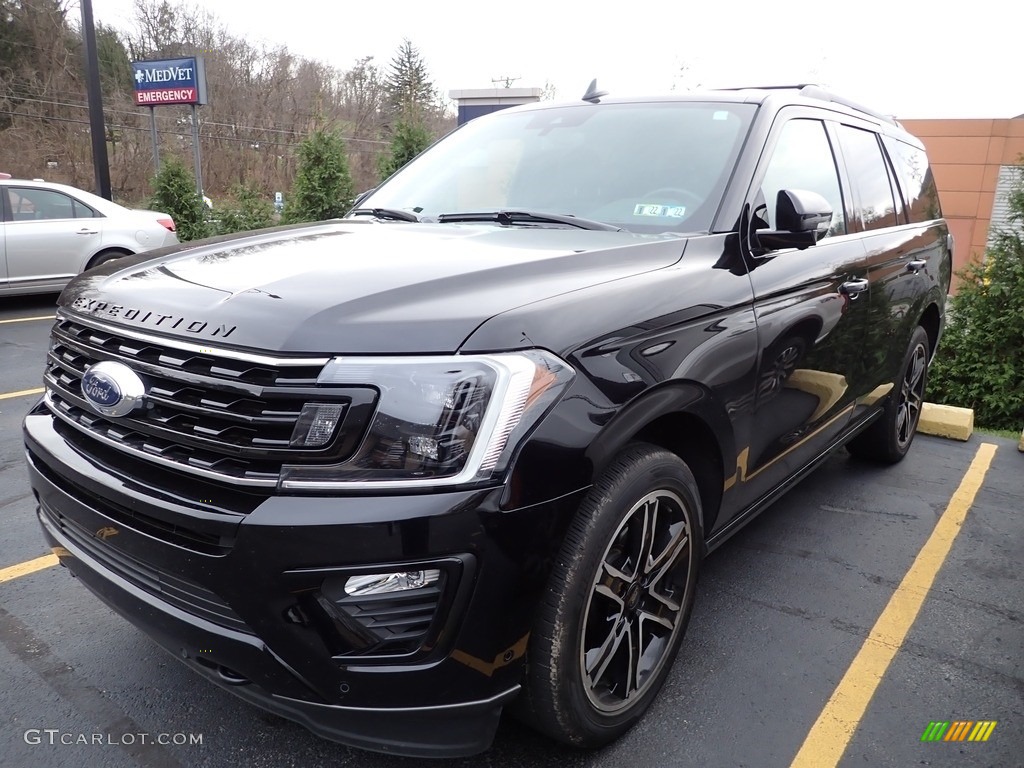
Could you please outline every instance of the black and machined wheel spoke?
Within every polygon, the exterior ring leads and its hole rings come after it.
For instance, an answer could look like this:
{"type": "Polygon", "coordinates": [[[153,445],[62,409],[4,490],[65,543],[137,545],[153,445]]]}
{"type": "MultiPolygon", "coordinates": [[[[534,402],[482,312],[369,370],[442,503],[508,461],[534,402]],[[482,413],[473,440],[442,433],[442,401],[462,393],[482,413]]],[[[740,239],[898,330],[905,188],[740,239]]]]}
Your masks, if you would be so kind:
{"type": "Polygon", "coordinates": [[[640,623],[637,619],[629,623],[629,630],[627,634],[627,643],[626,674],[625,687],[621,695],[627,701],[638,692],[642,684],[641,677],[644,652],[643,639],[640,623]]]}
{"type": "Polygon", "coordinates": [[[679,611],[682,594],[676,595],[674,586],[665,584],[664,578],[684,563],[689,557],[689,538],[686,534],[685,526],[680,523],[680,530],[659,558],[657,562],[656,570],[653,570],[646,584],[645,594],[671,611],[679,611]]]}
{"type": "Polygon", "coordinates": [[[659,502],[657,498],[647,502],[639,513],[641,518],[640,548],[635,575],[645,574],[649,572],[658,524],[658,506],[659,502]]]}
{"type": "Polygon", "coordinates": [[[660,580],[668,570],[674,566],[688,543],[688,531],[683,521],[668,526],[669,540],[656,556],[649,558],[644,569],[644,575],[648,577],[648,582],[652,583],[660,580]]]}
{"type": "Polygon", "coordinates": [[[675,616],[666,616],[644,610],[638,611],[638,620],[645,630],[657,634],[660,632],[671,632],[675,627],[675,616]]]}
{"type": "Polygon", "coordinates": [[[609,622],[608,632],[599,646],[595,648],[587,650],[585,654],[585,669],[589,684],[591,688],[599,687],[611,663],[616,656],[625,638],[630,634],[630,623],[623,621],[609,622]]]}
{"type": "Polygon", "coordinates": [[[618,606],[618,615],[624,611],[624,599],[631,582],[631,577],[606,561],[601,565],[601,574],[595,589],[595,593],[611,600],[618,606]]]}

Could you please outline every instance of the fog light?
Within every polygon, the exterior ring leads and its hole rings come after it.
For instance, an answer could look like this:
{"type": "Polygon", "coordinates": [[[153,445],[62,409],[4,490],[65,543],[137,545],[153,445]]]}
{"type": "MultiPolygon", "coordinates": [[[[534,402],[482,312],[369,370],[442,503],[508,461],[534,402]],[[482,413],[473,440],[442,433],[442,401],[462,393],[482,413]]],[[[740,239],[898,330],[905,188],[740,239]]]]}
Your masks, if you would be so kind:
{"type": "Polygon", "coordinates": [[[344,405],[334,404],[327,404],[305,403],[291,435],[290,446],[313,448],[322,447],[330,441],[340,421],[344,409],[344,405]]]}
{"type": "Polygon", "coordinates": [[[348,578],[345,585],[345,593],[351,596],[359,596],[391,593],[419,589],[437,583],[440,577],[440,569],[428,569],[417,571],[387,573],[353,576],[348,578]]]}

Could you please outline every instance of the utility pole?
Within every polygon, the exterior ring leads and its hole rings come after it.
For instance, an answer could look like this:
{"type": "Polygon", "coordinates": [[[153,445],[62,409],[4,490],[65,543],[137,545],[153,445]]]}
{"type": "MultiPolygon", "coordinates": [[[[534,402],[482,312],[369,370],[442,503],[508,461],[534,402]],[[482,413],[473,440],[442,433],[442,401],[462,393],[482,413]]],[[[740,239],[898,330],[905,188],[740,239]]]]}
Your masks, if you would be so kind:
{"type": "Polygon", "coordinates": [[[97,195],[112,201],[112,196],[106,140],[106,130],[103,112],[102,99],[92,5],[92,0],[81,0],[83,41],[84,45],[87,87],[94,169],[97,195]]]}

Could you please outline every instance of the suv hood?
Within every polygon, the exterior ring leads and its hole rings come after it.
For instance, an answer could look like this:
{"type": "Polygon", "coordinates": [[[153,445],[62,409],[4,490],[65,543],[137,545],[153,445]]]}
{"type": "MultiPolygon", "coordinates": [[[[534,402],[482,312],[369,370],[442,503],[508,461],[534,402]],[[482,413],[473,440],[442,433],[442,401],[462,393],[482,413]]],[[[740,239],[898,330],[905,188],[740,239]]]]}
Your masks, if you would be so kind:
{"type": "MultiPolygon", "coordinates": [[[[346,221],[245,236],[211,244],[200,244],[113,263],[76,277],[62,295],[59,304],[70,312],[135,329],[207,343],[277,352],[331,354],[454,352],[480,324],[497,314],[566,292],[669,266],[679,260],[686,242],[678,236],[568,229],[346,221]]],[[[520,339],[508,339],[509,347],[516,346],[520,339]]]]}

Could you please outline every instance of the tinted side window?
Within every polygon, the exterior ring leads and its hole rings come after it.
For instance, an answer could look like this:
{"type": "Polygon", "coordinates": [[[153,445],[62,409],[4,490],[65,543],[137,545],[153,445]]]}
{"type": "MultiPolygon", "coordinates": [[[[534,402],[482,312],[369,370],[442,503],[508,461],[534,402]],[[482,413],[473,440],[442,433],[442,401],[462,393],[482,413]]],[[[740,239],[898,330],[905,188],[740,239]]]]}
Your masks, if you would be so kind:
{"type": "Polygon", "coordinates": [[[26,188],[8,188],[8,198],[11,208],[13,221],[31,221],[75,218],[72,199],[64,194],[49,190],[26,188]]]}
{"type": "Polygon", "coordinates": [[[911,224],[938,219],[942,217],[937,190],[925,151],[911,145],[889,137],[883,137],[883,142],[895,167],[911,224]]]}
{"type": "Polygon", "coordinates": [[[848,126],[842,125],[838,127],[839,140],[856,200],[856,214],[865,230],[896,226],[899,222],[887,166],[875,133],[848,126]]]}
{"type": "Polygon", "coordinates": [[[761,185],[761,192],[767,211],[762,216],[767,222],[769,228],[776,228],[775,208],[778,192],[783,189],[795,189],[816,192],[826,199],[832,207],[833,215],[827,235],[845,234],[846,230],[842,196],[834,157],[823,123],[817,120],[805,119],[794,119],[783,126],[761,185]]]}
{"type": "Polygon", "coordinates": [[[78,200],[72,200],[72,201],[75,218],[92,218],[96,217],[96,213],[92,208],[78,200]]]}

